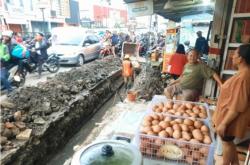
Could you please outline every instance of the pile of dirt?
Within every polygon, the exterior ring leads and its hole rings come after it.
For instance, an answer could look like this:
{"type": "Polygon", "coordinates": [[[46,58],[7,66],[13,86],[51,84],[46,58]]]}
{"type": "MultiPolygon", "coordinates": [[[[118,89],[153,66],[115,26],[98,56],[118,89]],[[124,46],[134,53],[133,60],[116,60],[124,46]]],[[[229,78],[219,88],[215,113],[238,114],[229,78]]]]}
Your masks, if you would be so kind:
{"type": "Polygon", "coordinates": [[[138,98],[144,99],[148,101],[149,100],[151,100],[154,95],[161,94],[164,92],[164,83],[161,78],[161,73],[159,69],[156,69],[148,66],[142,65],[142,69],[140,73],[136,78],[134,82],[133,86],[131,90],[139,92],[138,93],[138,98]]]}
{"type": "Polygon", "coordinates": [[[70,71],[58,74],[46,82],[33,86],[21,88],[11,94],[9,100],[1,103],[1,144],[2,162],[11,163],[20,161],[26,164],[32,164],[49,153],[53,153],[58,147],[66,142],[65,140],[70,138],[77,130],[83,120],[88,118],[92,114],[114,93],[121,84],[116,84],[121,75],[121,65],[119,59],[107,58],[105,59],[96,61],[86,64],[82,67],[73,69],[70,71]],[[29,142],[26,143],[20,143],[20,140],[29,142]],[[12,152],[14,148],[16,151],[12,152]],[[13,156],[8,156],[9,154],[13,156]]]}

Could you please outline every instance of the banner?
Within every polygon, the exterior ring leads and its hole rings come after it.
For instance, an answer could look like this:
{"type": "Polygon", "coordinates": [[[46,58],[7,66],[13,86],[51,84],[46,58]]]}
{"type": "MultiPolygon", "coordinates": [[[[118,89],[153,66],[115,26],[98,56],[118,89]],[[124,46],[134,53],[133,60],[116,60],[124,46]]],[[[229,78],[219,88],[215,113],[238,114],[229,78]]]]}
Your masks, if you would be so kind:
{"type": "Polygon", "coordinates": [[[128,13],[129,17],[136,17],[143,16],[152,15],[153,13],[153,1],[151,0],[147,0],[149,1],[143,1],[132,3],[128,3],[128,13]]]}

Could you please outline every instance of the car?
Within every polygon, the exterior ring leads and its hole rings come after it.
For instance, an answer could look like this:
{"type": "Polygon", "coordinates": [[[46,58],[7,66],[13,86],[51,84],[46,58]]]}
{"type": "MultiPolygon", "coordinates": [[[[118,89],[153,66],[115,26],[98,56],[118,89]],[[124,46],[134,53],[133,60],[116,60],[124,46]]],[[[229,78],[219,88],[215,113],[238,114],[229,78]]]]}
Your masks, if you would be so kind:
{"type": "Polygon", "coordinates": [[[58,27],[60,28],[56,28],[52,29],[52,33],[51,38],[52,45],[48,50],[48,54],[52,54],[53,53],[57,54],[60,58],[60,64],[61,64],[68,65],[66,64],[75,65],[82,65],[87,61],[93,60],[99,58],[99,56],[101,49],[101,44],[98,37],[92,32],[86,30],[86,29],[74,27],[58,27]]]}

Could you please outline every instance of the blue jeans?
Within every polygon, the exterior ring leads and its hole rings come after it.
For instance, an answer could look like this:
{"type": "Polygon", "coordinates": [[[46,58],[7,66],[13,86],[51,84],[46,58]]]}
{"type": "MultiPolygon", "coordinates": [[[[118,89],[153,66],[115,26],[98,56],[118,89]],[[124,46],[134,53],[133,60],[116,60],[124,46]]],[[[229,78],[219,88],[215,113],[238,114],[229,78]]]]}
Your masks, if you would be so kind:
{"type": "Polygon", "coordinates": [[[2,84],[4,88],[8,90],[9,93],[12,89],[10,82],[8,80],[8,70],[4,67],[2,68],[1,69],[1,73],[0,74],[1,80],[1,84],[2,84]]]}

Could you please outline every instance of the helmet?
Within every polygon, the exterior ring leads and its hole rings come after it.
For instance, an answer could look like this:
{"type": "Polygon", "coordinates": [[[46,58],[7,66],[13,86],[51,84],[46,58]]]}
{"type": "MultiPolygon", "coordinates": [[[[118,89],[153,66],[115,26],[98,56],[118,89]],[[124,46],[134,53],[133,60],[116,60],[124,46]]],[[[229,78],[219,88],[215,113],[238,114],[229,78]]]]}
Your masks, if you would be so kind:
{"type": "Polygon", "coordinates": [[[13,31],[9,30],[2,32],[2,36],[6,36],[10,38],[12,38],[13,34],[13,31]]]}
{"type": "Polygon", "coordinates": [[[124,58],[125,59],[129,59],[130,57],[127,53],[124,58]]]}

